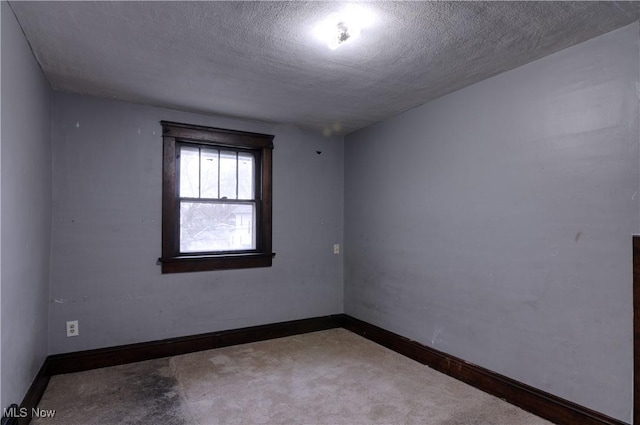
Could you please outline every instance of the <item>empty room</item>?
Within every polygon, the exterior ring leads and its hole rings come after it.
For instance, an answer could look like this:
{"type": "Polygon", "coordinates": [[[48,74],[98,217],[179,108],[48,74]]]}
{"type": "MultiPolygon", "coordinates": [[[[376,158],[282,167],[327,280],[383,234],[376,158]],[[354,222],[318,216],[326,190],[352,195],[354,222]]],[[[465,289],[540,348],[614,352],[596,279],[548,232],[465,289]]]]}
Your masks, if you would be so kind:
{"type": "Polygon", "coordinates": [[[640,2],[345,2],[1,1],[1,248],[1,383],[2,425],[183,424],[414,424],[437,425],[640,424],[640,314],[640,225],[640,2]]]}

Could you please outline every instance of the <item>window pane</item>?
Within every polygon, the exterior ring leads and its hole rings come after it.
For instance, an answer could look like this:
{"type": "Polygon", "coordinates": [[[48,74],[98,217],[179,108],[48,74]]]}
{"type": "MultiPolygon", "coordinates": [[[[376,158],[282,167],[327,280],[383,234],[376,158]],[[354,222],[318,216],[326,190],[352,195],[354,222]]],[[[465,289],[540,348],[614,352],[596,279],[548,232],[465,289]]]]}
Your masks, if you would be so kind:
{"type": "Polygon", "coordinates": [[[218,149],[202,149],[201,152],[201,197],[206,198],[218,198],[218,149]]]}
{"type": "Polygon", "coordinates": [[[235,151],[220,151],[220,198],[223,199],[225,198],[230,199],[237,199],[237,155],[235,151]]]}
{"type": "Polygon", "coordinates": [[[180,146],[180,177],[179,196],[184,197],[199,197],[199,149],[194,147],[180,146]]]}
{"type": "Polygon", "coordinates": [[[180,209],[180,249],[182,253],[249,250],[256,249],[255,232],[256,215],[255,210],[255,205],[251,203],[242,204],[189,202],[181,202],[180,209]]]}
{"type": "Polygon", "coordinates": [[[254,156],[249,153],[238,153],[238,199],[254,199],[254,156]]]}

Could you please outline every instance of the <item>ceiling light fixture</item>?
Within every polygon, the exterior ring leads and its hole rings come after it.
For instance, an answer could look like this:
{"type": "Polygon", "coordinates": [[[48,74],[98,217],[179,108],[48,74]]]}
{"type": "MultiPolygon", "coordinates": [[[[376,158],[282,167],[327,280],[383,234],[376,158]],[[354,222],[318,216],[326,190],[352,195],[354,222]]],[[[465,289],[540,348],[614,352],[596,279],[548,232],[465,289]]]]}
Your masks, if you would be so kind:
{"type": "Polygon", "coordinates": [[[356,39],[360,36],[362,28],[369,27],[373,21],[373,16],[371,12],[362,8],[351,5],[341,12],[332,14],[315,28],[315,33],[317,38],[326,43],[329,48],[333,50],[337,48],[348,41],[352,41],[356,39]]]}

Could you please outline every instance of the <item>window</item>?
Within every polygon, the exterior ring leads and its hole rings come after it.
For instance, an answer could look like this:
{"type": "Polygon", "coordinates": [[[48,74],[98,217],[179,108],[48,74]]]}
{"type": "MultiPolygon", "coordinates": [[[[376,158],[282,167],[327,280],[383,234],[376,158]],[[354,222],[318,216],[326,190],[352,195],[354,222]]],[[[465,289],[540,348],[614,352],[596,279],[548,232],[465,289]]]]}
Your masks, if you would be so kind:
{"type": "Polygon", "coordinates": [[[168,273],[271,266],[273,256],[271,242],[271,187],[273,136],[162,121],[163,137],[162,256],[160,260],[163,273],[168,273]]]}

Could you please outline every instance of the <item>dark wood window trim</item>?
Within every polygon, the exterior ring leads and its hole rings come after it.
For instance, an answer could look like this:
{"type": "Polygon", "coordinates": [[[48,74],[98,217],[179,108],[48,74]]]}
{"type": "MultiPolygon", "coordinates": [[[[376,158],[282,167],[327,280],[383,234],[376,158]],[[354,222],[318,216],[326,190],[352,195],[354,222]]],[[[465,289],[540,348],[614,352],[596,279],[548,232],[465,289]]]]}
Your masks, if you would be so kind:
{"type": "Polygon", "coordinates": [[[162,267],[162,273],[172,273],[272,266],[273,254],[272,249],[272,154],[274,136],[270,135],[161,121],[163,129],[163,177],[162,208],[162,256],[159,260],[162,267]],[[236,149],[247,149],[255,152],[259,163],[257,173],[258,181],[255,188],[259,211],[256,228],[256,249],[248,252],[180,254],[180,234],[179,199],[176,148],[181,143],[236,149]]]}

